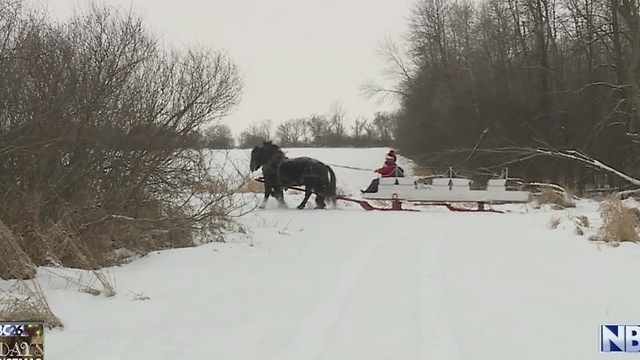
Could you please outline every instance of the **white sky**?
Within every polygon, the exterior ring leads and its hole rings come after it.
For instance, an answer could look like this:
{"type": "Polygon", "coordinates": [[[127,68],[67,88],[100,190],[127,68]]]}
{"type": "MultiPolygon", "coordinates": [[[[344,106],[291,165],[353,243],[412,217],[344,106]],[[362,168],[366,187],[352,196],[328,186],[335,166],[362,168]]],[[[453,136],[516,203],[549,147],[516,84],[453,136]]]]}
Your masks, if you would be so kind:
{"type": "MultiPolygon", "coordinates": [[[[183,45],[200,44],[225,49],[242,70],[245,77],[245,88],[241,104],[225,121],[237,134],[253,122],[269,119],[275,124],[293,118],[328,112],[336,102],[346,108],[348,121],[360,116],[371,117],[375,111],[391,110],[397,105],[390,102],[379,104],[362,96],[360,88],[367,79],[383,80],[381,73],[386,64],[375,52],[385,36],[396,38],[406,29],[406,20],[412,0],[213,0],[103,0],[102,3],[131,8],[146,19],[149,27],[169,40],[183,45]]],[[[66,17],[79,3],[81,8],[87,0],[35,0],[47,8],[52,15],[66,17]]]]}

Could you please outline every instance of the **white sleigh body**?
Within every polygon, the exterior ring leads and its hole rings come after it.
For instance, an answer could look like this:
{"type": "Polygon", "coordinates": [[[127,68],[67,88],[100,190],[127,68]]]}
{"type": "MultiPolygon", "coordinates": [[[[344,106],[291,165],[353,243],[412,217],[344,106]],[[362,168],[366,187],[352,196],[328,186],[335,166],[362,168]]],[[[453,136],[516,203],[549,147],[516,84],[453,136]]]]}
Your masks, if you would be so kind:
{"type": "Polygon", "coordinates": [[[471,180],[463,178],[434,178],[431,185],[418,182],[418,178],[405,177],[403,178],[380,178],[379,187],[377,193],[364,193],[363,198],[370,200],[391,200],[395,198],[400,201],[418,203],[473,202],[492,204],[507,203],[525,203],[531,201],[531,194],[527,191],[507,190],[506,185],[507,179],[490,179],[486,189],[475,190],[470,188],[471,180]]]}

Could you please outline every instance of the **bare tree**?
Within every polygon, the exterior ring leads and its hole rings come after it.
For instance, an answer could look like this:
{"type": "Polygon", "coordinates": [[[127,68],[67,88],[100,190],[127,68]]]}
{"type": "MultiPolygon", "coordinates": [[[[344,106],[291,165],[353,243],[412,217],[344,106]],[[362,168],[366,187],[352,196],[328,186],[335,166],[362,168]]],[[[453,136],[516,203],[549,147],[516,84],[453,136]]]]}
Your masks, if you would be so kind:
{"type": "Polygon", "coordinates": [[[271,120],[268,119],[251,125],[245,130],[240,134],[239,141],[239,147],[244,148],[251,148],[260,144],[264,141],[272,140],[271,132],[272,124],[271,120]]]}
{"type": "Polygon", "coordinates": [[[413,63],[411,58],[407,58],[404,51],[401,50],[398,44],[388,37],[378,45],[377,54],[387,65],[382,71],[383,79],[390,85],[385,85],[372,79],[367,80],[361,87],[361,91],[363,95],[370,99],[378,98],[377,102],[380,104],[386,100],[391,99],[401,99],[409,93],[407,87],[411,87],[413,83],[413,78],[417,64],[413,63]]]}
{"type": "Polygon", "coordinates": [[[393,140],[393,135],[394,121],[391,114],[387,113],[377,112],[374,116],[372,124],[376,128],[376,132],[378,136],[381,143],[388,144],[393,140]]]}
{"type": "Polygon", "coordinates": [[[324,145],[328,135],[329,135],[331,130],[329,121],[327,121],[326,117],[319,115],[313,115],[307,119],[307,126],[311,139],[312,144],[315,145],[320,146],[324,145]]]}
{"type": "Polygon", "coordinates": [[[206,148],[215,149],[232,149],[235,145],[235,141],[231,129],[228,125],[222,124],[216,124],[207,129],[204,136],[204,140],[206,148]]]}
{"type": "Polygon", "coordinates": [[[347,140],[347,136],[346,127],[344,123],[346,115],[346,110],[343,105],[339,103],[335,103],[327,115],[326,120],[328,123],[328,128],[323,145],[328,146],[342,146],[346,144],[347,140]]]}
{"type": "Polygon", "coordinates": [[[90,5],[63,24],[52,23],[37,13],[10,10],[11,19],[5,18],[7,6],[11,9],[12,3],[0,0],[0,36],[3,40],[0,73],[0,190],[4,200],[0,207],[0,219],[24,239],[24,250],[37,265],[54,264],[94,269],[111,263],[107,255],[119,247],[141,252],[172,246],[194,245],[194,230],[203,230],[213,234],[228,223],[230,213],[235,210],[232,183],[212,176],[205,152],[192,151],[200,128],[225,115],[238,104],[243,82],[237,67],[224,52],[194,47],[186,52],[162,49],[138,16],[112,8],[90,5]]]}
{"type": "Polygon", "coordinates": [[[307,124],[305,119],[292,119],[282,123],[277,126],[275,136],[279,143],[283,146],[296,147],[294,146],[306,145],[308,135],[307,134],[307,124]]]}

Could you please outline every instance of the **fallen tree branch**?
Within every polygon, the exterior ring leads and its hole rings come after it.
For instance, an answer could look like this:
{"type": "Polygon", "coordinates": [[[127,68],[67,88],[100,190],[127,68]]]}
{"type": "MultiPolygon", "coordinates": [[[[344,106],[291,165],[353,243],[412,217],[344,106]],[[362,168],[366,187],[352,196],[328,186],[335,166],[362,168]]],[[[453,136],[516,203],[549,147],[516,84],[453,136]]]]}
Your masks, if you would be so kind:
{"type": "Polygon", "coordinates": [[[539,150],[538,151],[544,154],[552,155],[562,157],[569,159],[578,161],[592,167],[606,171],[615,175],[627,181],[636,186],[640,186],[640,180],[632,177],[622,172],[607,165],[596,159],[590,157],[576,150],[557,151],[539,150]]]}
{"type": "Polygon", "coordinates": [[[492,154],[513,154],[514,158],[507,162],[499,165],[503,167],[509,164],[520,162],[541,156],[547,156],[577,161],[587,166],[613,174],[636,186],[640,186],[640,179],[635,178],[624,173],[602,162],[576,150],[564,150],[564,151],[539,148],[523,147],[504,147],[500,148],[476,150],[477,153],[492,154]]]}
{"type": "MultiPolygon", "coordinates": [[[[603,171],[614,175],[635,186],[640,187],[640,179],[635,178],[577,150],[559,150],[553,149],[547,144],[542,143],[541,146],[536,148],[523,146],[510,146],[498,148],[476,149],[474,159],[483,155],[501,154],[510,156],[510,158],[499,164],[490,168],[503,168],[515,163],[519,163],[542,156],[546,156],[565,159],[581,163],[587,167],[593,168],[599,171],[603,171]]],[[[436,154],[428,154],[417,157],[422,158],[434,158],[437,156],[455,155],[470,151],[467,149],[452,149],[436,154]]],[[[640,189],[631,189],[615,193],[620,197],[625,198],[640,193],[640,189]]]]}
{"type": "Polygon", "coordinates": [[[617,195],[621,200],[624,199],[631,197],[635,197],[640,196],[640,189],[633,189],[631,190],[627,190],[621,191],[616,193],[617,195]]]}

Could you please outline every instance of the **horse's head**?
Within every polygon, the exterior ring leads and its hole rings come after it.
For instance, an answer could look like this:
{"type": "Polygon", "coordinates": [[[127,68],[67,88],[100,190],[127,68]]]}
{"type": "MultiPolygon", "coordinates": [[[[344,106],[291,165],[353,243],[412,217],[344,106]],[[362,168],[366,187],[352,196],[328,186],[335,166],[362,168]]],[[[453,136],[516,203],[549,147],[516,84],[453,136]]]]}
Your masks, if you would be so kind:
{"type": "Polygon", "coordinates": [[[250,171],[253,172],[260,168],[263,164],[264,163],[262,147],[260,146],[255,146],[251,152],[250,165],[250,171]]]}
{"type": "Polygon", "coordinates": [[[254,148],[251,153],[250,168],[251,172],[258,170],[262,166],[278,155],[284,155],[280,148],[271,141],[263,141],[263,144],[255,147],[254,148]]]}

